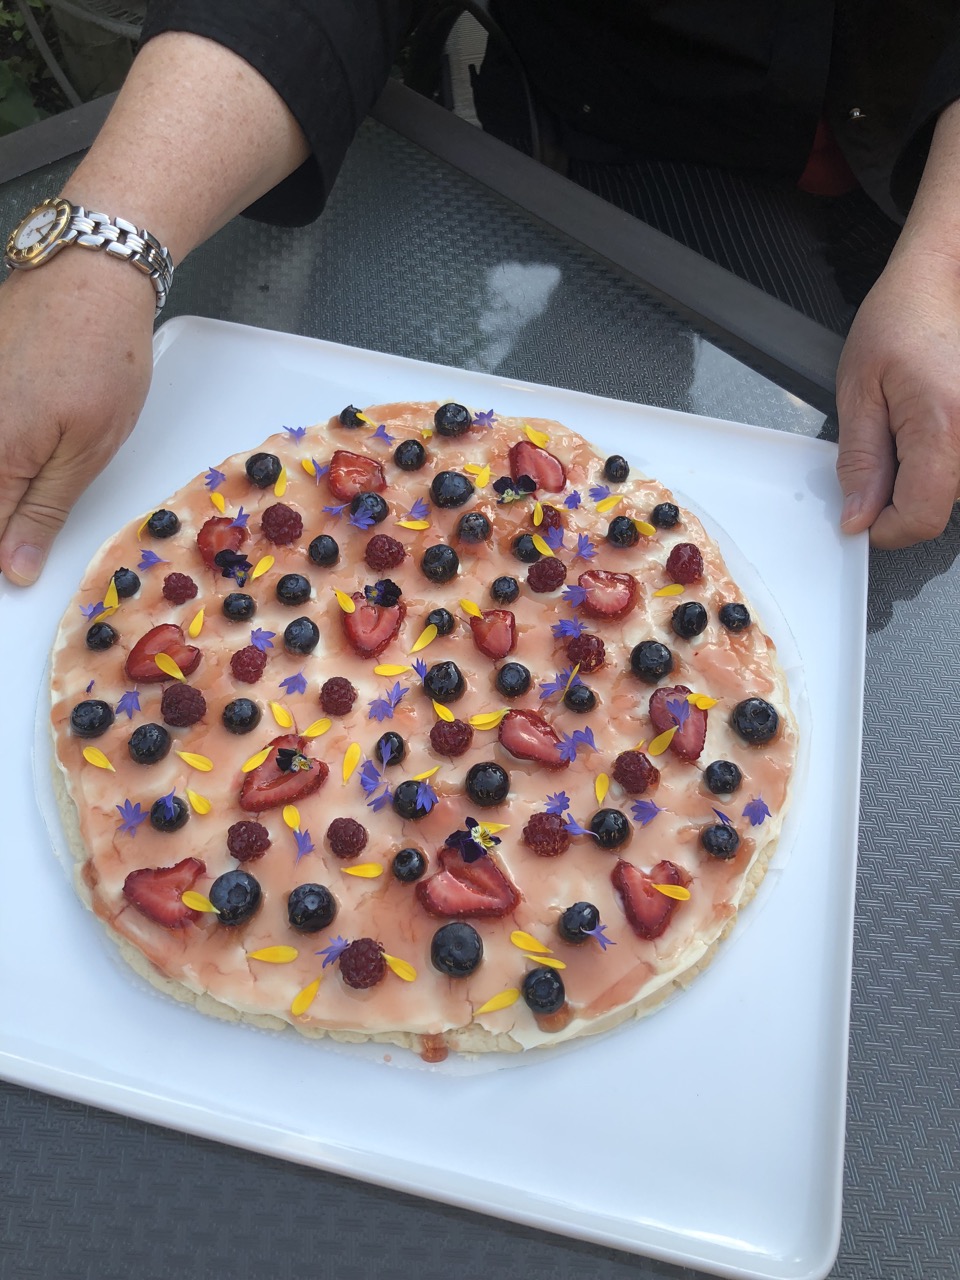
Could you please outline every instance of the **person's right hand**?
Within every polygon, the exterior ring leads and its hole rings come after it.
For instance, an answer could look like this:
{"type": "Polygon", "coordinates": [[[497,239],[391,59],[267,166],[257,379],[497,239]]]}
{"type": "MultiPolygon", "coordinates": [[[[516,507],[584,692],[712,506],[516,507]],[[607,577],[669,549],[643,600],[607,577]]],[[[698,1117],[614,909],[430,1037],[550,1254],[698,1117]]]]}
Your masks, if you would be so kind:
{"type": "Polygon", "coordinates": [[[135,424],[146,395],[152,371],[151,341],[156,298],[150,280],[125,262],[109,260],[103,254],[69,246],[37,270],[14,272],[0,290],[0,571],[11,582],[27,586],[37,579],[54,539],[76,499],[113,456],[135,424]]]}

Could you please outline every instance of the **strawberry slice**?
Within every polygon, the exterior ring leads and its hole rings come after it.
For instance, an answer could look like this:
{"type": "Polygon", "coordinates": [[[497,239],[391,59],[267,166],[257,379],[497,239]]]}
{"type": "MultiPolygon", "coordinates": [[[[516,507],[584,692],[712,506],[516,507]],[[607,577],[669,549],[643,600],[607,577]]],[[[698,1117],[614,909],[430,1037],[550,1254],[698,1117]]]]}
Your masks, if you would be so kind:
{"type": "Polygon", "coordinates": [[[523,440],[514,444],[509,451],[509,463],[512,477],[515,481],[520,475],[529,475],[542,491],[559,493],[566,487],[566,475],[564,465],[551,453],[527,440],[523,440]]]}
{"type": "Polygon", "coordinates": [[[621,896],[624,911],[633,930],[641,938],[650,940],[660,937],[666,929],[674,913],[682,904],[677,900],[666,896],[653,887],[656,883],[689,886],[692,879],[684,869],[667,860],[662,860],[654,866],[649,875],[621,858],[611,874],[611,880],[621,896]]]}
{"type": "Polygon", "coordinates": [[[292,750],[305,756],[309,740],[293,733],[274,738],[269,745],[274,749],[263,763],[244,778],[239,799],[240,807],[249,812],[261,812],[267,809],[293,803],[317,791],[326,780],[329,770],[325,762],[306,757],[310,763],[309,769],[283,771],[279,768],[277,752],[282,749],[292,750]]]}
{"type": "Polygon", "coordinates": [[[361,492],[382,492],[386,487],[386,480],[381,464],[376,460],[345,450],[336,450],[332,457],[326,479],[331,493],[339,502],[347,502],[361,492]]]}
{"type": "Polygon", "coordinates": [[[465,862],[457,849],[443,847],[438,856],[441,870],[416,885],[416,895],[421,904],[429,914],[440,917],[455,918],[501,917],[514,909],[520,901],[520,894],[489,854],[470,862],[465,862]]]}
{"type": "Polygon", "coordinates": [[[501,659],[513,651],[516,644],[515,617],[512,611],[496,609],[484,612],[480,617],[473,616],[470,620],[471,631],[476,648],[484,655],[494,660],[501,659]]]}
{"type": "Polygon", "coordinates": [[[210,568],[219,571],[215,558],[218,553],[227,550],[237,552],[248,537],[248,531],[245,527],[234,525],[230,517],[212,517],[205,522],[197,534],[197,544],[204,563],[210,568]]]}
{"type": "Polygon", "coordinates": [[[357,606],[352,614],[341,612],[341,624],[347,641],[359,656],[367,658],[379,655],[397,634],[405,615],[405,605],[401,603],[391,606],[383,606],[368,603],[363,593],[355,593],[351,596],[357,606]]]}
{"type": "Polygon", "coordinates": [[[174,660],[184,675],[188,675],[196,669],[202,657],[201,650],[185,642],[183,628],[174,624],[161,624],[151,629],[138,640],[127,657],[125,665],[125,673],[134,683],[158,683],[172,678],[161,670],[154,660],[157,654],[164,653],[174,660]]]}
{"type": "Polygon", "coordinates": [[[566,769],[570,761],[561,758],[559,752],[560,740],[554,730],[538,713],[531,710],[521,709],[509,711],[499,725],[498,735],[500,744],[517,759],[536,762],[552,770],[566,769]]]}
{"type": "Polygon", "coordinates": [[[668,688],[658,688],[651,697],[649,707],[650,719],[659,734],[675,726],[678,720],[667,706],[667,702],[681,702],[687,706],[688,712],[682,727],[677,730],[670,743],[670,750],[681,760],[692,762],[698,759],[703,749],[707,727],[708,712],[685,702],[690,690],[684,685],[668,688]]]}
{"type": "Polygon", "coordinates": [[[139,911],[148,918],[168,929],[179,929],[201,918],[202,913],[187,907],[180,898],[184,892],[193,888],[198,878],[206,872],[205,862],[190,856],[171,867],[143,868],[130,872],[124,881],[123,896],[139,911]]]}
{"type": "Polygon", "coordinates": [[[586,598],[579,607],[584,615],[593,618],[609,620],[621,619],[635,606],[639,592],[639,585],[633,575],[596,569],[583,572],[578,579],[578,585],[586,591],[586,598]]]}

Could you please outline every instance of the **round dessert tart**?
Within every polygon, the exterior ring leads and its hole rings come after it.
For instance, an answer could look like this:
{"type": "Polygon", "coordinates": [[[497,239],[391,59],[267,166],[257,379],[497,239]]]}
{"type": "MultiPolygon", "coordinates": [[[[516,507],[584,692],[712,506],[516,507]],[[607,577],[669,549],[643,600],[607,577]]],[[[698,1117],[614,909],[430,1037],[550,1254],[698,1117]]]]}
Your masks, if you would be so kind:
{"type": "Polygon", "coordinates": [[[700,523],[664,486],[554,421],[510,419],[482,406],[438,402],[336,409],[328,422],[254,439],[131,522],[97,552],[63,618],[51,658],[52,727],[58,797],[77,865],[76,888],[141,974],[202,1010],[306,1034],[394,1042],[436,1061],[448,1052],[524,1051],[603,1031],[653,1008],[702,969],[762,878],[781,831],[798,745],[786,681],[761,619],[700,523]]]}

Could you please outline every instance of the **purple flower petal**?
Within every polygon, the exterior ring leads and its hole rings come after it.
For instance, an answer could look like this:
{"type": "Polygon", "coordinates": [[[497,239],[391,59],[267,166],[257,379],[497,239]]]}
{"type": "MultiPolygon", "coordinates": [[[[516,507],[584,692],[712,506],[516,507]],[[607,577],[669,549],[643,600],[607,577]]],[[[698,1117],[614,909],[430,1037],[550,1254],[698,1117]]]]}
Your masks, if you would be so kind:
{"type": "Polygon", "coordinates": [[[337,961],[342,953],[350,944],[348,940],[338,935],[328,946],[315,952],[315,954],[324,956],[322,967],[324,969],[337,961]]]}
{"type": "Polygon", "coordinates": [[[140,702],[140,696],[138,690],[128,690],[123,693],[116,706],[115,711],[117,715],[126,714],[128,719],[132,719],[135,712],[141,711],[140,702]]]}
{"type": "Polygon", "coordinates": [[[205,474],[205,487],[211,491],[215,491],[226,479],[226,474],[215,468],[211,467],[205,474]]]}
{"type": "Polygon", "coordinates": [[[287,432],[293,441],[298,442],[303,439],[306,433],[306,428],[302,427],[297,427],[291,428],[284,425],[283,430],[287,432]]]}
{"type": "Polygon", "coordinates": [[[151,550],[140,548],[141,559],[137,567],[139,571],[144,571],[160,564],[168,563],[151,550]]]}
{"type": "Polygon", "coordinates": [[[744,806],[743,815],[750,821],[751,826],[757,826],[762,824],[765,819],[772,816],[770,811],[763,799],[759,797],[753,798],[744,806]]]}
{"type": "Polygon", "coordinates": [[[381,775],[375,764],[371,761],[367,759],[361,767],[359,774],[362,789],[368,795],[372,794],[380,784],[381,779],[381,775]]]}
{"type": "Polygon", "coordinates": [[[547,531],[545,535],[545,541],[552,551],[556,551],[564,547],[564,533],[563,529],[557,526],[552,526],[547,531]]]}
{"type": "Polygon", "coordinates": [[[361,504],[356,511],[351,513],[348,523],[352,526],[362,531],[367,531],[373,526],[375,522],[371,513],[361,504]]]}
{"type": "Polygon", "coordinates": [[[713,811],[719,819],[722,824],[726,826],[731,826],[733,825],[731,820],[725,813],[714,807],[713,811]]]}
{"type": "Polygon", "coordinates": [[[323,512],[339,518],[344,510],[350,505],[347,502],[339,505],[323,506],[323,512]]]}
{"type": "Polygon", "coordinates": [[[250,634],[250,644],[262,652],[264,652],[274,647],[272,642],[275,637],[276,633],[267,631],[260,628],[253,628],[250,634]]]}
{"type": "Polygon", "coordinates": [[[597,924],[593,929],[583,930],[584,934],[594,937],[600,945],[602,951],[604,951],[610,946],[617,945],[615,941],[607,937],[605,931],[607,927],[602,922],[597,924]]]}
{"type": "Polygon", "coordinates": [[[611,495],[611,491],[609,487],[605,485],[590,486],[588,491],[590,499],[595,503],[599,503],[611,495]]]}
{"type": "Polygon", "coordinates": [[[581,533],[578,537],[577,549],[573,557],[574,560],[581,558],[588,561],[594,558],[597,554],[595,546],[588,535],[581,533]]]}
{"type": "Polygon", "coordinates": [[[385,807],[391,804],[393,799],[393,794],[388,786],[379,794],[366,802],[373,812],[378,812],[385,807]]]}
{"type": "Polygon", "coordinates": [[[176,815],[176,809],[173,802],[176,793],[175,789],[159,798],[159,803],[163,804],[164,816],[168,821],[172,821],[176,815]]]}
{"type": "Polygon", "coordinates": [[[85,693],[89,694],[93,688],[95,684],[95,679],[91,679],[85,688],[85,693]]]}
{"type": "Polygon", "coordinates": [[[232,521],[230,527],[235,527],[246,528],[249,520],[249,513],[245,513],[243,507],[241,505],[237,514],[232,521]]]}
{"type": "Polygon", "coordinates": [[[105,606],[103,600],[96,603],[83,606],[80,606],[80,610],[84,618],[88,621],[103,612],[105,606]]]}
{"type": "Polygon", "coordinates": [[[572,815],[568,814],[565,820],[566,828],[571,835],[580,836],[588,836],[596,838],[593,832],[583,827],[574,819],[572,815]]]}
{"type": "Polygon", "coordinates": [[[422,810],[428,814],[438,802],[438,797],[428,780],[423,780],[418,783],[418,788],[416,800],[416,807],[422,810]]]}
{"type": "Polygon", "coordinates": [[[143,810],[139,802],[133,804],[129,799],[125,799],[122,805],[115,806],[121,817],[121,821],[118,825],[118,829],[124,834],[135,836],[139,827],[148,817],[148,812],[143,810]]]}
{"type": "Polygon", "coordinates": [[[562,598],[564,602],[576,608],[583,604],[587,597],[587,590],[578,584],[566,585],[562,593],[562,598]]]}
{"type": "Polygon", "coordinates": [[[632,808],[632,812],[634,820],[644,827],[650,823],[663,809],[654,802],[649,800],[641,800],[633,803],[632,808]]]}
{"type": "Polygon", "coordinates": [[[316,484],[319,484],[320,479],[329,471],[329,464],[320,464],[314,456],[310,458],[314,468],[314,479],[316,484]]]}
{"type": "Polygon", "coordinates": [[[568,810],[570,806],[570,802],[569,798],[565,792],[561,791],[547,797],[545,807],[545,811],[549,814],[561,815],[568,810]]]}
{"type": "Polygon", "coordinates": [[[573,490],[563,501],[563,506],[570,510],[574,510],[580,507],[582,500],[579,491],[573,490]]]}
{"type": "Polygon", "coordinates": [[[472,416],[474,424],[479,425],[485,428],[492,428],[497,420],[493,409],[476,413],[472,416]]]}
{"type": "Polygon", "coordinates": [[[408,520],[420,520],[425,519],[429,516],[430,510],[429,504],[422,498],[417,498],[410,510],[404,518],[408,520]]]}
{"type": "Polygon", "coordinates": [[[304,694],[307,689],[307,682],[301,671],[293,675],[287,677],[279,682],[279,687],[285,691],[287,695],[304,694]]]}
{"type": "Polygon", "coordinates": [[[390,445],[394,443],[395,437],[391,435],[387,432],[384,424],[380,424],[370,438],[382,440],[385,444],[390,445]]]}
{"type": "Polygon", "coordinates": [[[666,701],[665,707],[670,714],[678,728],[682,729],[690,714],[690,704],[684,699],[672,699],[666,701]]]}
{"type": "Polygon", "coordinates": [[[298,829],[293,832],[296,842],[297,852],[296,863],[298,864],[302,857],[306,856],[314,851],[314,846],[312,842],[309,830],[302,830],[298,829]]]}
{"type": "Polygon", "coordinates": [[[421,680],[425,679],[428,669],[427,665],[423,659],[417,658],[412,665],[415,672],[421,680]]]}
{"type": "Polygon", "coordinates": [[[561,619],[560,621],[552,625],[551,630],[555,639],[575,638],[582,634],[585,629],[585,625],[578,619],[561,619]]]}

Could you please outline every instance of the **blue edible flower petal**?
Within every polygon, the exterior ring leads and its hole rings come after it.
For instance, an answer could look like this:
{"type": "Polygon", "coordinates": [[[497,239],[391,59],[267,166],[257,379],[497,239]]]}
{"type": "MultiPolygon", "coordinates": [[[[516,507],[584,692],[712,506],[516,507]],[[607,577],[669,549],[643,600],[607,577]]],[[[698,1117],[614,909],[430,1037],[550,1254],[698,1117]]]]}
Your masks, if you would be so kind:
{"type": "Polygon", "coordinates": [[[159,564],[168,563],[151,550],[140,548],[141,559],[137,567],[140,572],[151,568],[159,564]]]}
{"type": "Polygon", "coordinates": [[[291,428],[284,425],[283,430],[287,432],[293,441],[299,442],[306,435],[306,428],[302,427],[297,427],[291,428]]]}
{"type": "Polygon", "coordinates": [[[570,806],[570,802],[569,798],[565,792],[561,791],[547,797],[545,807],[545,811],[549,814],[561,815],[568,810],[570,806]]]}
{"type": "Polygon", "coordinates": [[[395,437],[391,435],[387,432],[384,424],[380,424],[370,439],[379,439],[388,445],[394,444],[395,437]]]}
{"type": "Polygon", "coordinates": [[[118,825],[118,829],[124,834],[135,836],[141,823],[147,819],[149,813],[143,810],[139,802],[133,804],[129,799],[125,799],[122,805],[115,806],[121,817],[121,821],[118,825]]]}
{"type": "Polygon", "coordinates": [[[574,510],[580,507],[582,500],[579,491],[573,490],[563,501],[563,505],[570,510],[574,510]]]}
{"type": "Polygon", "coordinates": [[[138,690],[128,690],[123,693],[116,706],[115,711],[117,715],[126,714],[128,719],[132,719],[135,712],[141,711],[140,702],[140,696],[138,690]]]}
{"type": "Polygon", "coordinates": [[[276,633],[267,631],[260,628],[255,628],[251,630],[250,639],[250,644],[254,647],[263,652],[274,647],[272,642],[275,637],[276,633]]]}
{"type": "Polygon", "coordinates": [[[611,491],[609,487],[605,485],[590,486],[588,491],[591,501],[598,503],[611,495],[611,491]]]}
{"type": "Polygon", "coordinates": [[[496,417],[493,409],[476,413],[472,416],[474,424],[479,425],[485,428],[492,428],[498,419],[496,417]]]}
{"type": "Polygon", "coordinates": [[[309,830],[304,830],[296,829],[293,833],[296,841],[297,851],[296,863],[298,864],[302,857],[314,852],[314,847],[309,830]]]}
{"type": "Polygon", "coordinates": [[[642,800],[634,802],[632,806],[633,819],[642,826],[648,825],[663,809],[654,802],[649,800],[642,800]]]}
{"type": "Polygon", "coordinates": [[[438,802],[438,797],[428,780],[423,780],[418,783],[418,788],[416,800],[416,807],[422,810],[428,814],[438,802]]]}
{"type": "Polygon", "coordinates": [[[404,518],[408,520],[421,520],[428,517],[430,509],[429,504],[422,498],[417,498],[410,510],[404,518]]]}
{"type": "Polygon", "coordinates": [[[670,714],[678,728],[682,728],[688,719],[690,712],[690,704],[684,699],[671,699],[666,701],[665,705],[667,710],[670,714]]]}
{"type": "Polygon", "coordinates": [[[315,952],[315,954],[324,956],[322,967],[324,969],[337,961],[344,950],[350,945],[348,940],[338,935],[328,946],[315,952]]]}
{"type": "Polygon", "coordinates": [[[226,474],[215,468],[211,467],[205,474],[205,487],[211,491],[215,491],[226,479],[226,474]]]}
{"type": "Polygon", "coordinates": [[[743,810],[743,816],[747,818],[750,822],[751,826],[757,826],[762,824],[766,818],[771,817],[771,812],[762,798],[758,796],[757,798],[752,798],[745,806],[743,810]]]}
{"type": "Polygon", "coordinates": [[[615,941],[607,937],[605,931],[607,926],[602,923],[598,923],[593,929],[583,930],[584,933],[595,938],[600,945],[602,951],[605,951],[608,947],[617,945],[615,941]]]}
{"type": "Polygon", "coordinates": [[[585,629],[585,625],[578,619],[563,619],[552,625],[551,631],[555,639],[575,638],[582,634],[585,629]]]}
{"type": "Polygon", "coordinates": [[[719,819],[722,824],[726,826],[731,826],[733,825],[731,820],[725,813],[714,807],[713,811],[719,819]]]}
{"type": "Polygon", "coordinates": [[[393,798],[393,794],[388,786],[378,795],[367,801],[367,804],[373,812],[378,812],[383,808],[392,803],[393,798]]]}
{"type": "Polygon", "coordinates": [[[594,558],[597,554],[595,546],[587,534],[582,533],[578,535],[578,542],[576,551],[573,557],[574,560],[581,558],[588,561],[594,558]]]}
{"type": "Polygon", "coordinates": [[[287,677],[279,682],[279,687],[289,695],[306,693],[307,687],[307,682],[301,671],[293,675],[287,677]]]}
{"type": "Polygon", "coordinates": [[[565,602],[575,608],[583,604],[587,597],[587,590],[578,584],[566,585],[562,593],[562,598],[565,602]]]}

